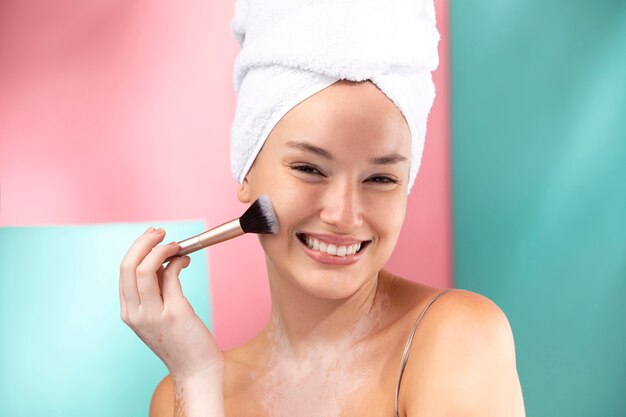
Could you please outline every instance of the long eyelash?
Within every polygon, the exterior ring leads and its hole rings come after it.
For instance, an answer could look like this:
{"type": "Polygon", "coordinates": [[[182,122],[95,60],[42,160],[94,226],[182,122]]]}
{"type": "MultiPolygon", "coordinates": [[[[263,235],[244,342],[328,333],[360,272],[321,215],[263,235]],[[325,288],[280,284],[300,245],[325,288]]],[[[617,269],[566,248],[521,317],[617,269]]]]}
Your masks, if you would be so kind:
{"type": "Polygon", "coordinates": [[[377,179],[381,179],[385,181],[374,181],[372,182],[383,184],[398,184],[399,182],[399,180],[389,177],[381,176],[377,176],[369,179],[370,180],[377,179]]]}
{"type": "Polygon", "coordinates": [[[289,167],[293,170],[294,170],[307,174],[324,176],[320,171],[319,169],[313,166],[304,164],[300,164],[298,165],[290,165],[289,167]],[[311,172],[314,171],[316,172],[311,172]]]}

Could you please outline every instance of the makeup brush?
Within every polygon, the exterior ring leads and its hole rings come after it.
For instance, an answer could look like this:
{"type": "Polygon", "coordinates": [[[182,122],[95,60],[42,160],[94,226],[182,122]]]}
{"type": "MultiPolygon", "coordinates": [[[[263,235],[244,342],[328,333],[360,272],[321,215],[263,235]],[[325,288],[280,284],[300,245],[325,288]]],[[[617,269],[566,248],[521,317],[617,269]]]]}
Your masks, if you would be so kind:
{"type": "Polygon", "coordinates": [[[166,259],[163,263],[169,262],[175,257],[183,256],[207,247],[239,236],[245,233],[266,234],[273,234],[278,233],[278,224],[272,204],[268,196],[262,195],[250,206],[240,218],[234,219],[221,225],[200,234],[178,242],[180,247],[178,252],[174,255],[166,259]]]}

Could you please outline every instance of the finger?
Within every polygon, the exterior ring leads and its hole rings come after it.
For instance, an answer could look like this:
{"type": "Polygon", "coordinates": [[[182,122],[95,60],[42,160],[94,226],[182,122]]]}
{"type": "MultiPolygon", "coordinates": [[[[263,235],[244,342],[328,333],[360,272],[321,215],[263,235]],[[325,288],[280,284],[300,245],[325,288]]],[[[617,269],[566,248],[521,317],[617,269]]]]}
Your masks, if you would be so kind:
{"type": "Polygon", "coordinates": [[[177,300],[184,298],[180,282],[179,275],[182,269],[186,268],[190,263],[190,257],[186,256],[181,257],[174,257],[169,263],[163,274],[163,284],[162,286],[163,300],[166,305],[177,300]]]}
{"type": "Polygon", "coordinates": [[[144,259],[137,268],[137,285],[142,309],[146,308],[146,311],[163,311],[163,301],[158,283],[157,271],[162,267],[163,262],[166,258],[174,255],[179,249],[177,242],[172,242],[166,245],[160,245],[154,248],[144,259]]]}
{"type": "Polygon", "coordinates": [[[126,321],[128,316],[127,315],[127,308],[125,298],[123,292],[122,286],[120,281],[119,289],[120,305],[120,314],[121,318],[125,323],[126,321]]]}
{"type": "Polygon", "coordinates": [[[127,308],[132,309],[136,309],[140,303],[140,299],[137,286],[136,269],[140,263],[145,257],[158,243],[162,241],[165,236],[164,232],[161,228],[156,230],[150,228],[135,240],[125,255],[120,266],[120,281],[127,308]]]}

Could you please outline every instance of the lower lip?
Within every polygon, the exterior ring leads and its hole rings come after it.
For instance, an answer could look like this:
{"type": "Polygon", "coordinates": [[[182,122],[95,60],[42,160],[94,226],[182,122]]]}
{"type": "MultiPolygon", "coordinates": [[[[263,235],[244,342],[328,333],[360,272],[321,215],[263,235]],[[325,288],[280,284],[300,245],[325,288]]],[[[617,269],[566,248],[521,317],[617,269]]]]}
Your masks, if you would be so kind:
{"type": "Polygon", "coordinates": [[[306,254],[312,259],[324,264],[344,266],[353,264],[357,262],[360,258],[362,253],[367,249],[363,247],[360,252],[350,255],[342,256],[336,256],[326,253],[310,249],[306,244],[304,244],[296,235],[295,238],[300,244],[303,248],[306,254]]]}

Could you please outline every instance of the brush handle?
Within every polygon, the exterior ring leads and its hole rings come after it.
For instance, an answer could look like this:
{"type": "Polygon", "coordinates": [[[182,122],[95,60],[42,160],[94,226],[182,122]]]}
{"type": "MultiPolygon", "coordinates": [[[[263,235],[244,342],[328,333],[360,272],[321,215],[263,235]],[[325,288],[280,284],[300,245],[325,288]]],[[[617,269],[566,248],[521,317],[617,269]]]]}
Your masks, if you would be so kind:
{"type": "Polygon", "coordinates": [[[175,257],[183,256],[207,247],[242,235],[244,232],[240,225],[239,218],[237,218],[200,234],[178,242],[180,248],[176,254],[165,259],[163,263],[166,263],[170,261],[175,257]]]}

